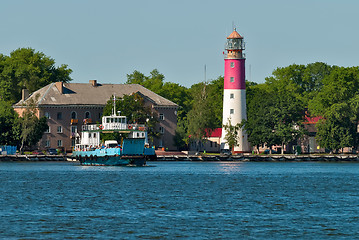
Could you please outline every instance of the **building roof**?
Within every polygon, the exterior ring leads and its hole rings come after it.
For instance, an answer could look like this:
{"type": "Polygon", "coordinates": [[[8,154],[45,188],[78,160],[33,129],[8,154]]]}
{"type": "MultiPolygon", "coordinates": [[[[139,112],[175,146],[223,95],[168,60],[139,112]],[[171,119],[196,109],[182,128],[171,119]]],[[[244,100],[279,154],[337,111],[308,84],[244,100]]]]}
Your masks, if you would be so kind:
{"type": "MultiPolygon", "coordinates": [[[[62,94],[59,89],[61,89],[61,83],[52,83],[34,92],[26,101],[38,95],[37,102],[39,106],[44,105],[95,105],[105,105],[114,93],[116,97],[121,97],[124,95],[129,95],[135,93],[140,93],[143,97],[151,102],[156,106],[171,107],[178,107],[178,105],[167,99],[153,92],[138,84],[100,84],[95,82],[94,86],[91,82],[89,83],[63,83],[62,94]]],[[[13,106],[18,107],[23,105],[24,101],[21,100],[13,106]]]]}
{"type": "Polygon", "coordinates": [[[206,131],[206,137],[215,138],[221,138],[222,134],[222,128],[217,128],[213,129],[210,133],[209,129],[204,130],[206,131]]]}
{"type": "Polygon", "coordinates": [[[239,39],[237,38],[243,39],[243,38],[236,30],[235,28],[234,31],[226,38],[229,39],[239,39]]]}
{"type": "Polygon", "coordinates": [[[319,116],[311,117],[306,115],[305,118],[304,124],[315,124],[321,119],[323,119],[323,117],[319,116]]]}

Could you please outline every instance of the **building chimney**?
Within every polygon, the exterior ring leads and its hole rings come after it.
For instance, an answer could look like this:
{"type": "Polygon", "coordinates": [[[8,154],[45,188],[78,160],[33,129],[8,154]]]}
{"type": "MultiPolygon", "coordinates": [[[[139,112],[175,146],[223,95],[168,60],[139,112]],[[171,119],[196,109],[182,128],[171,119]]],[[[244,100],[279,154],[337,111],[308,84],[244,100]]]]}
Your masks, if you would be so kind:
{"type": "Polygon", "coordinates": [[[63,82],[56,82],[56,88],[59,90],[60,94],[63,94],[63,82]]]}
{"type": "Polygon", "coordinates": [[[93,87],[97,87],[97,80],[89,80],[89,82],[93,87]]]}
{"type": "Polygon", "coordinates": [[[22,89],[22,101],[25,101],[29,96],[29,90],[27,89],[22,89]]]}

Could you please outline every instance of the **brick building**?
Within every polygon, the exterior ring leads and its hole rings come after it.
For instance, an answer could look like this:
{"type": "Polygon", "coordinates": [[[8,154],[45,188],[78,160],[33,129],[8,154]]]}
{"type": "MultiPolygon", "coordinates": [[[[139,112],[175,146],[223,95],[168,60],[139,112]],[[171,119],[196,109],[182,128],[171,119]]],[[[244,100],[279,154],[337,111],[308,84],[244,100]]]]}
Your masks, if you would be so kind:
{"type": "Polygon", "coordinates": [[[64,83],[60,82],[52,83],[36,91],[28,97],[24,90],[22,99],[14,105],[15,111],[21,115],[24,110],[24,103],[32,98],[36,99],[38,110],[38,117],[48,117],[49,132],[44,133],[43,137],[39,144],[39,149],[54,148],[61,148],[68,152],[72,150],[76,140],[81,134],[82,125],[86,122],[93,122],[91,123],[101,122],[102,112],[108,100],[114,95],[118,97],[135,93],[139,93],[144,99],[145,105],[150,106],[153,113],[159,120],[156,130],[161,133],[160,139],[154,139],[153,145],[156,147],[163,147],[172,150],[176,149],[173,139],[177,124],[177,111],[178,105],[160,96],[138,84],[100,84],[95,80],[90,80],[88,84],[84,83],[64,83]]]}

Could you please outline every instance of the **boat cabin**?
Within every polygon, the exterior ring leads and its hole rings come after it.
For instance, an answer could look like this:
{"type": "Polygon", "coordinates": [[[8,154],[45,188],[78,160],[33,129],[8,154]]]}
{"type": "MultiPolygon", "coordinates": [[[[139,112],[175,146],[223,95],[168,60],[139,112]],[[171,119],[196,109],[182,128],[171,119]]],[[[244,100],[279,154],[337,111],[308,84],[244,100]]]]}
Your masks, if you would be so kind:
{"type": "Polygon", "coordinates": [[[111,129],[126,130],[127,128],[127,117],[125,116],[119,116],[113,115],[111,116],[103,116],[102,119],[102,123],[103,129],[101,130],[113,130],[111,129]]]}

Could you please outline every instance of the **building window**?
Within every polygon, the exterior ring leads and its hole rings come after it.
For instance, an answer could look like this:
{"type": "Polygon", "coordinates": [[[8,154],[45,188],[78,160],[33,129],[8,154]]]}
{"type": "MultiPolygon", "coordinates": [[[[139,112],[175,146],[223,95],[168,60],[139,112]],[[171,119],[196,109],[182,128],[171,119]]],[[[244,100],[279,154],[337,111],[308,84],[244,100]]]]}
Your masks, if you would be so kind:
{"type": "Polygon", "coordinates": [[[62,133],[63,132],[62,127],[63,126],[58,126],[57,129],[57,133],[62,133]]]}
{"type": "Polygon", "coordinates": [[[234,94],[232,92],[230,95],[230,99],[234,99],[234,94]]]}
{"type": "Polygon", "coordinates": [[[230,114],[234,114],[234,109],[230,109],[230,114]]]}
{"type": "Polygon", "coordinates": [[[164,133],[164,128],[162,127],[159,128],[160,133],[164,134],[162,133],[164,133]]]}
{"type": "Polygon", "coordinates": [[[45,133],[50,133],[50,126],[48,126],[48,127],[45,131],[45,133]]]}
{"type": "Polygon", "coordinates": [[[230,64],[231,68],[234,68],[234,64],[235,66],[234,62],[231,62],[230,64]]]}
{"type": "Polygon", "coordinates": [[[62,120],[62,112],[57,112],[57,120],[62,120]]]}
{"type": "Polygon", "coordinates": [[[164,114],[161,113],[159,116],[159,120],[164,120],[164,114]]]}
{"type": "Polygon", "coordinates": [[[77,119],[77,114],[74,110],[71,114],[71,119],[77,119]]]}
{"type": "Polygon", "coordinates": [[[62,147],[62,140],[57,140],[57,145],[58,147],[62,147]]]}
{"type": "Polygon", "coordinates": [[[71,126],[71,133],[77,133],[77,126],[71,126]]]}
{"type": "Polygon", "coordinates": [[[230,82],[234,82],[234,77],[230,77],[230,82]]]}
{"type": "Polygon", "coordinates": [[[45,143],[45,147],[50,147],[50,140],[46,140],[45,143]]]}
{"type": "Polygon", "coordinates": [[[74,147],[76,143],[75,139],[74,137],[71,141],[71,146],[74,147]]]}
{"type": "Polygon", "coordinates": [[[50,114],[49,112],[45,112],[44,116],[48,119],[51,119],[50,114]]]}
{"type": "Polygon", "coordinates": [[[85,113],[85,118],[87,119],[91,117],[90,112],[88,111],[86,112],[85,113]]]}

